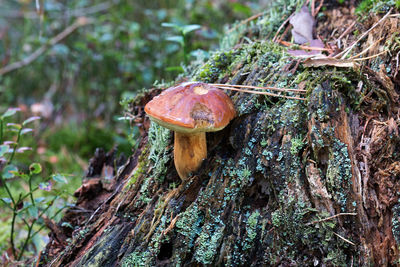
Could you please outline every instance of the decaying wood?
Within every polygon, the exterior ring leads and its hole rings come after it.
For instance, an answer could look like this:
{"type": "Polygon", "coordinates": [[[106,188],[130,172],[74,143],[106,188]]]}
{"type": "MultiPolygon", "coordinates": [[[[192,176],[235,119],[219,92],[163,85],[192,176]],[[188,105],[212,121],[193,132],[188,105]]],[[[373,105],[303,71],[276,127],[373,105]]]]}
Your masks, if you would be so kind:
{"type": "MultiPolygon", "coordinates": [[[[41,266],[326,266],[395,266],[399,261],[400,223],[400,133],[399,80],[387,73],[385,66],[396,66],[396,58],[384,58],[373,68],[362,64],[359,68],[296,68],[294,73],[286,71],[297,62],[284,56],[278,44],[262,41],[238,46],[230,52],[220,52],[191,74],[194,79],[221,84],[241,84],[253,86],[276,86],[281,83],[290,88],[307,89],[307,101],[280,98],[232,91],[228,92],[239,114],[226,129],[207,135],[208,156],[198,171],[187,180],[181,182],[174,168],[172,156],[173,135],[148,121],[143,112],[143,106],[161,90],[150,90],[133,102],[131,116],[141,129],[140,145],[124,165],[116,170],[114,178],[108,181],[97,170],[97,176],[85,182],[79,193],[79,205],[68,211],[63,221],[71,224],[74,230],[64,229],[64,235],[70,238],[70,242],[65,248],[54,237],[40,257],[41,266]]],[[[91,164],[99,170],[103,168],[93,160],[91,164]]],[[[365,43],[358,53],[371,44],[365,43]]],[[[399,52],[397,47],[392,54],[399,52]]]]}

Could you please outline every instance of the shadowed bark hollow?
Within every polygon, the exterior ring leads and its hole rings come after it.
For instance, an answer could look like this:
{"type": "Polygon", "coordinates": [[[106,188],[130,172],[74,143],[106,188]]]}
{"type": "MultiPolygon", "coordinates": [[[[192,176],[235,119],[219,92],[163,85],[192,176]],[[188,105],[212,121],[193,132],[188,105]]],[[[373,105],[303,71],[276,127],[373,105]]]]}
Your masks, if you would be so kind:
{"type": "MultiPolygon", "coordinates": [[[[300,88],[307,90],[306,101],[294,100],[228,91],[239,115],[223,131],[207,134],[208,156],[199,170],[184,182],[180,180],[173,163],[173,133],[148,121],[143,111],[144,105],[161,90],[149,90],[132,102],[131,112],[141,130],[140,144],[124,165],[115,171],[114,179],[104,179],[97,170],[98,177],[86,179],[79,192],[95,190],[95,195],[79,194],[78,206],[68,211],[63,221],[71,223],[75,230],[64,229],[65,235],[72,238],[66,243],[53,238],[41,256],[41,266],[313,266],[393,266],[399,262],[400,210],[399,194],[400,184],[399,91],[396,60],[388,56],[353,68],[340,68],[325,66],[317,68],[305,68],[294,59],[288,56],[281,45],[268,41],[288,14],[270,30],[267,17],[259,19],[253,26],[237,27],[226,38],[232,45],[217,52],[204,64],[192,64],[191,79],[208,82],[300,88]],[[242,36],[250,38],[255,42],[248,43],[242,36]],[[393,72],[385,73],[389,66],[393,72]]],[[[326,32],[329,27],[329,19],[334,10],[329,8],[325,14],[326,32]]],[[[380,37],[393,34],[380,29],[380,37]]],[[[357,22],[360,29],[372,26],[357,22]]],[[[388,21],[392,27],[398,28],[398,22],[388,21]]],[[[399,49],[393,46],[391,54],[395,56],[399,49]]],[[[369,46],[367,42],[361,44],[360,51],[369,46]]],[[[381,16],[372,18],[370,23],[376,22],[381,16]]],[[[92,162],[98,171],[100,164],[92,162]]]]}

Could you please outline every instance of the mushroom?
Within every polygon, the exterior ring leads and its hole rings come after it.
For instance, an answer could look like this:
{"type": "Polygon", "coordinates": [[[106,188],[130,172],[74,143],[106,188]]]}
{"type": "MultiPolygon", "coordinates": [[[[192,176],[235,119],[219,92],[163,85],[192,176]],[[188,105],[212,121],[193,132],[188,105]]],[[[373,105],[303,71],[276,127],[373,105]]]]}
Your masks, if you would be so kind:
{"type": "Polygon", "coordinates": [[[164,91],[159,95],[154,98],[145,106],[145,111],[151,120],[162,126],[174,131],[174,161],[176,169],[181,179],[185,180],[191,172],[196,171],[207,156],[207,149],[205,132],[210,132],[222,130],[234,118],[236,114],[232,101],[223,91],[205,83],[193,82],[187,82],[168,89],[164,91]]]}

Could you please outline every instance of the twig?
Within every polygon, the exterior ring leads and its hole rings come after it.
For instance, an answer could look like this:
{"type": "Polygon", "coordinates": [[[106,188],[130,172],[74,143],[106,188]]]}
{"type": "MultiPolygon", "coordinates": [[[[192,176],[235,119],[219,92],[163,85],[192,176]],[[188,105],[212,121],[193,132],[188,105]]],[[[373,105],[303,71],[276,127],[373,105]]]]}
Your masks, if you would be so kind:
{"type": "Polygon", "coordinates": [[[280,43],[282,39],[284,39],[288,32],[291,27],[289,24],[288,27],[287,25],[284,31],[275,42],[278,43],[280,43]]]}
{"type": "Polygon", "coordinates": [[[311,13],[314,18],[315,16],[315,0],[311,0],[311,13]]]}
{"type": "Polygon", "coordinates": [[[356,244],[345,238],[334,232],[333,231],[334,234],[344,241],[354,246],[356,246],[356,244]]]}
{"type": "Polygon", "coordinates": [[[315,14],[314,12],[313,17],[315,17],[319,12],[323,5],[324,1],[325,0],[321,0],[320,4],[319,5],[315,11],[315,14]]]}
{"type": "Polygon", "coordinates": [[[284,41],[280,41],[278,42],[282,44],[282,45],[289,46],[287,47],[294,45],[298,46],[300,49],[309,50],[322,51],[326,51],[331,52],[331,49],[326,48],[314,47],[299,45],[294,44],[289,42],[284,41]]]}
{"type": "Polygon", "coordinates": [[[358,43],[371,31],[388,17],[391,12],[393,8],[392,8],[386,13],[387,14],[383,17],[369,29],[360,36],[357,41],[356,41],[349,47],[344,50],[340,53],[335,56],[335,58],[339,58],[341,56],[342,59],[344,59],[348,54],[356,45],[358,43]]]}
{"type": "Polygon", "coordinates": [[[229,90],[242,92],[256,94],[272,96],[277,97],[290,99],[301,100],[306,100],[305,98],[297,97],[293,97],[284,95],[276,94],[272,93],[264,92],[249,90],[238,89],[236,88],[224,86],[218,86],[218,88],[225,89],[229,90]]]}
{"type": "Polygon", "coordinates": [[[256,86],[240,85],[222,84],[210,84],[210,85],[218,87],[221,86],[235,87],[244,88],[256,89],[263,90],[272,90],[284,92],[293,92],[304,93],[308,92],[306,90],[298,89],[290,89],[274,87],[262,87],[256,86]]]}
{"type": "Polygon", "coordinates": [[[341,213],[334,215],[323,219],[311,222],[306,225],[309,225],[314,224],[330,220],[340,216],[344,216],[349,215],[355,216],[358,214],[356,213],[341,213]]]}
{"type": "Polygon", "coordinates": [[[0,76],[8,73],[28,65],[34,61],[40,56],[49,48],[53,46],[65,38],[78,28],[84,26],[93,22],[93,20],[85,17],[79,17],[76,21],[50,40],[39,48],[34,52],[27,57],[20,61],[15,62],[4,67],[0,69],[0,76]]]}
{"type": "Polygon", "coordinates": [[[336,41],[337,42],[350,32],[350,31],[354,26],[356,23],[356,21],[352,21],[354,22],[349,25],[351,26],[347,26],[349,27],[340,35],[336,41]]]}
{"type": "Polygon", "coordinates": [[[273,39],[271,40],[274,42],[276,42],[277,37],[279,33],[284,26],[285,25],[289,22],[290,18],[292,17],[294,13],[288,17],[280,26],[277,31],[273,39]]]}

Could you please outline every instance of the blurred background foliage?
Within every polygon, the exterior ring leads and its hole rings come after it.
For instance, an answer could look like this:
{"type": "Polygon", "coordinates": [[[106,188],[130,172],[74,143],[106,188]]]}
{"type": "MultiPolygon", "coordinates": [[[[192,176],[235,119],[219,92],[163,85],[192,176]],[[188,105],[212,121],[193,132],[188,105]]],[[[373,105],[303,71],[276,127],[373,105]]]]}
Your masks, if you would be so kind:
{"type": "MultiPolygon", "coordinates": [[[[13,63],[27,58],[82,16],[93,19],[91,24],[80,27],[58,43],[48,48],[41,56],[26,66],[0,76],[0,114],[10,107],[18,107],[22,110],[9,120],[20,121],[34,115],[40,116],[41,120],[34,123],[34,131],[24,136],[21,145],[33,148],[15,156],[14,160],[20,169],[27,169],[32,162],[39,162],[43,167],[43,178],[57,172],[72,174],[63,186],[63,191],[68,193],[59,207],[72,200],[71,195],[81,183],[88,161],[97,147],[103,147],[106,151],[117,146],[119,151],[129,155],[136,142],[137,131],[118,119],[122,114],[121,100],[126,97],[133,97],[143,88],[151,88],[153,84],[173,81],[185,68],[185,64],[198,57],[207,58],[210,50],[216,49],[227,25],[262,11],[268,1],[242,0],[163,0],[157,1],[129,0],[0,0],[0,70],[13,63]]],[[[6,241],[10,218],[2,213],[0,225],[0,241],[6,241]]],[[[45,234],[38,235],[30,247],[31,252],[37,251],[44,243],[45,234]]],[[[21,190],[17,179],[11,182],[11,189],[15,191],[21,190]]],[[[4,188],[0,186],[0,194],[4,194],[4,188]]],[[[4,251],[8,246],[0,246],[4,251]]],[[[0,203],[0,212],[4,207],[0,203]]],[[[36,177],[37,183],[42,178],[36,177]]]]}

